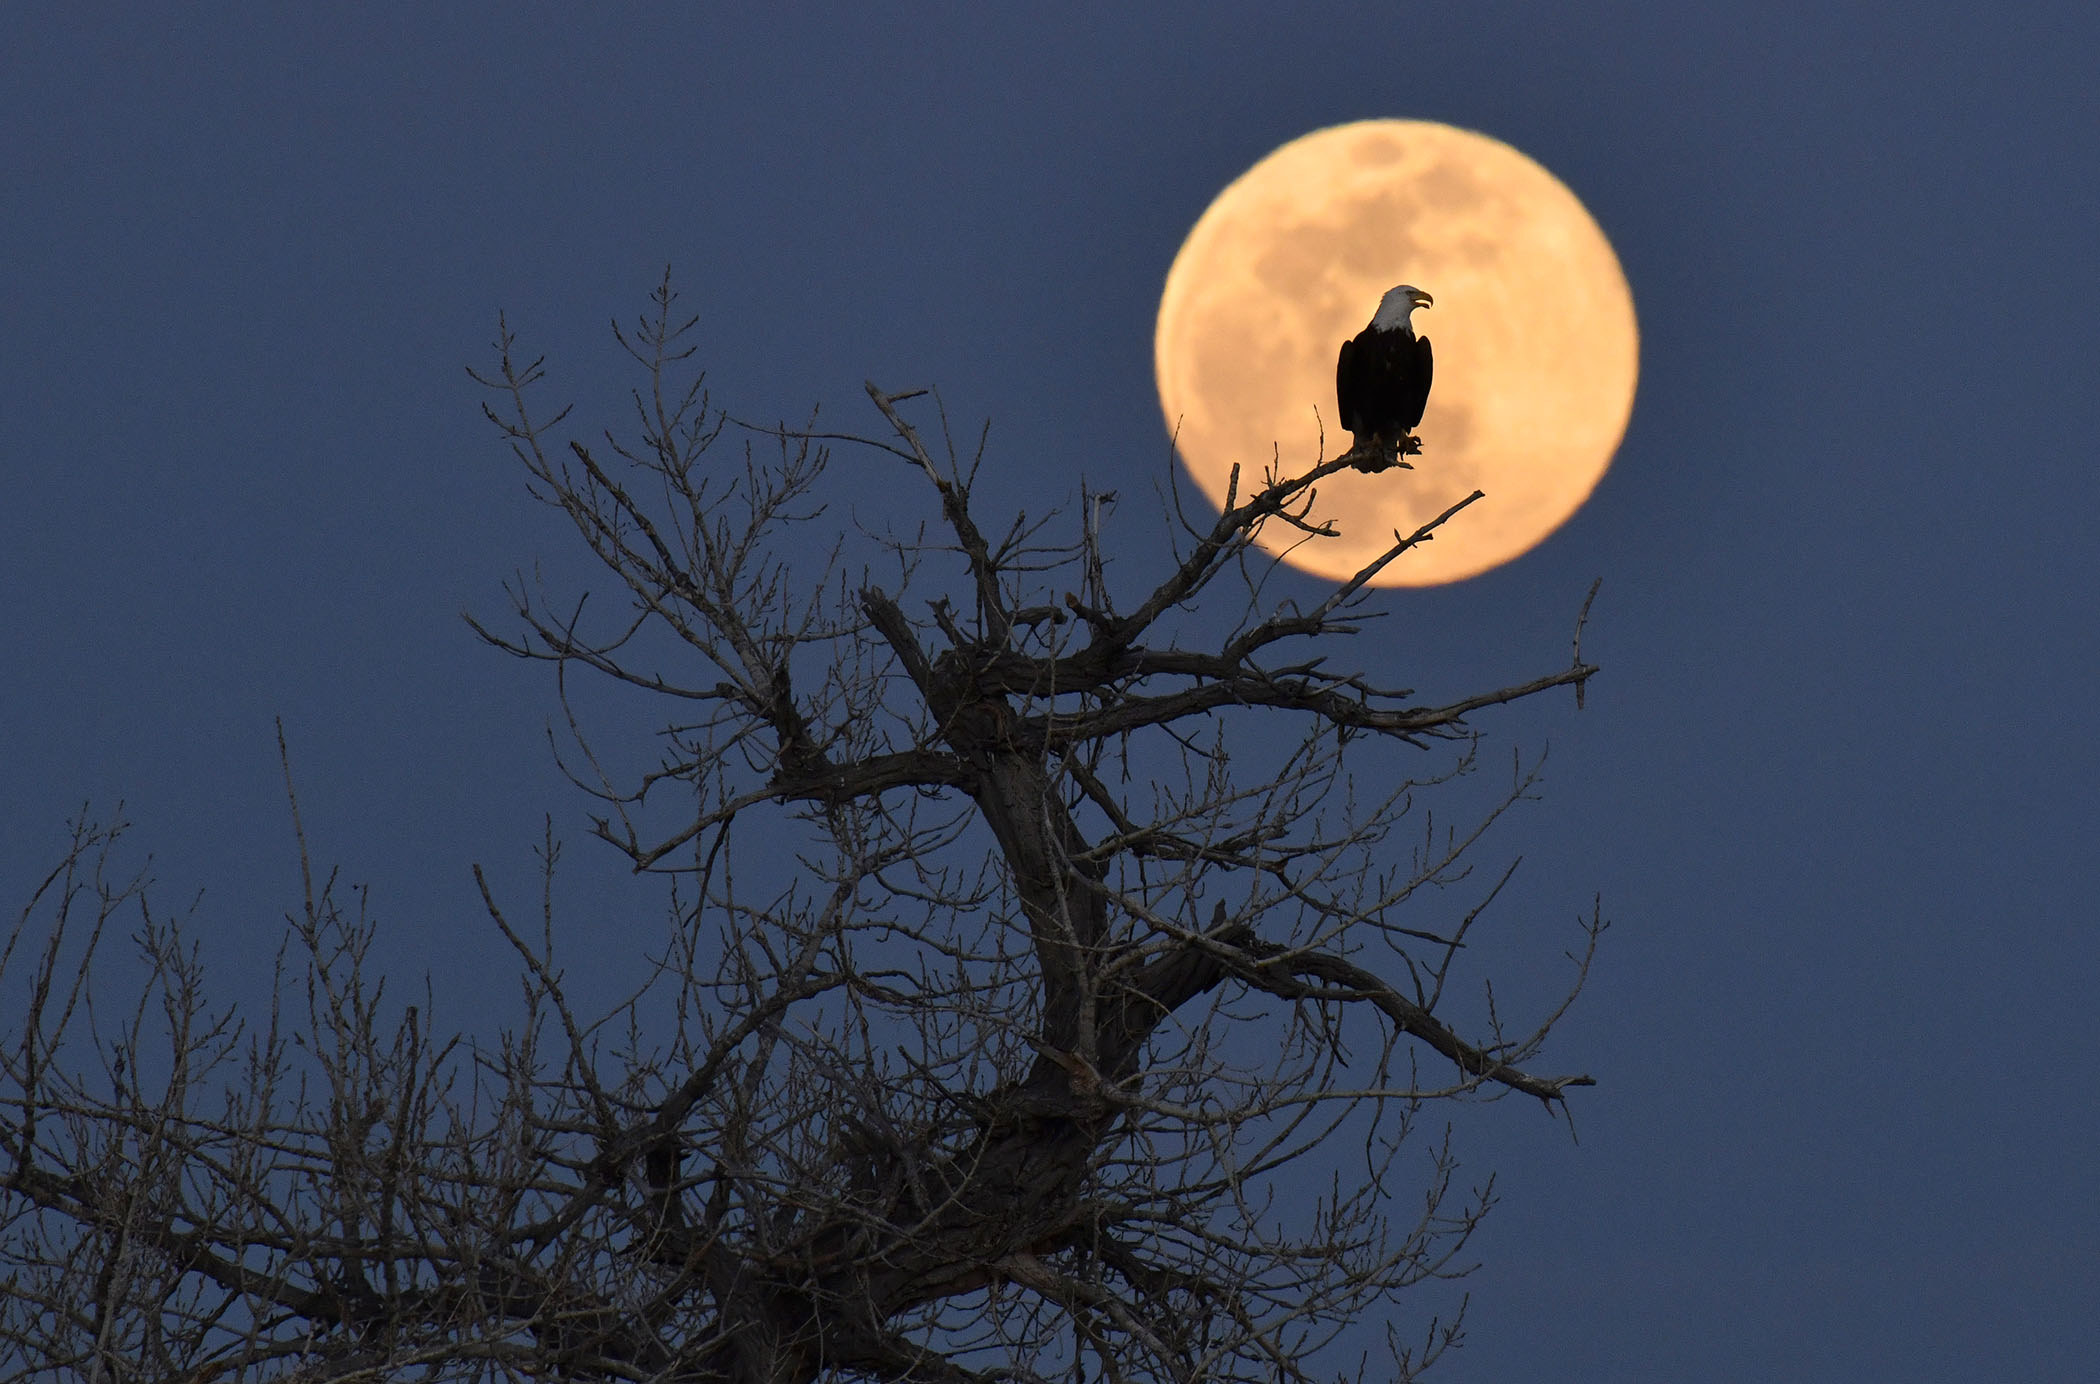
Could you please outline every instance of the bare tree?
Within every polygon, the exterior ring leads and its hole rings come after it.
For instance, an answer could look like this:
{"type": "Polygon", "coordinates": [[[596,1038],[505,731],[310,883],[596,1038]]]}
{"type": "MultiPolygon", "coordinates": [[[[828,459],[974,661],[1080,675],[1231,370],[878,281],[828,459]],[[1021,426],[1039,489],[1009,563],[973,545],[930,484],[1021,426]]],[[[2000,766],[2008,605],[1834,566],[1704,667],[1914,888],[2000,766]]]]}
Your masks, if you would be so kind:
{"type": "MultiPolygon", "coordinates": [[[[1520,684],[1436,703],[1330,666],[1373,610],[1368,579],[1454,518],[1464,501],[1309,606],[1265,595],[1275,564],[1253,540],[1288,526],[1315,543],[1314,489],[1351,455],[1247,480],[1132,592],[1112,577],[1104,495],[1084,493],[1075,517],[981,529],[971,501],[983,440],[964,457],[929,401],[867,388],[886,431],[869,439],[735,424],[708,404],[667,284],[623,343],[644,371],[631,437],[561,444],[534,404],[543,373],[502,337],[490,411],[530,478],[622,586],[619,612],[601,625],[521,579],[510,632],[473,625],[492,644],[560,670],[570,775],[600,801],[595,834],[671,885],[650,982],[607,1014],[571,1004],[548,892],[530,924],[484,879],[488,917],[518,962],[520,1013],[503,1032],[442,1037],[430,1011],[384,993],[362,904],[309,870],[273,1002],[242,1013],[207,1002],[194,950],[109,856],[119,830],[85,820],[0,955],[0,990],[21,1022],[5,1061],[2,1379],[662,1379],[794,1384],[817,1379],[1207,1381],[1412,1376],[1456,1338],[1457,1318],[1420,1312],[1374,1364],[1342,1335],[1426,1280],[1452,1275],[1491,1194],[1459,1186],[1442,1130],[1411,1141],[1435,1102],[1518,1092],[1554,1111],[1588,1078],[1533,1069],[1563,999],[1510,1026],[1459,963],[1509,872],[1471,873],[1481,836],[1536,783],[1523,767],[1458,830],[1431,822],[1423,794],[1476,768],[1473,713],[1588,680],[1578,633],[1571,666],[1520,684]],[[842,528],[818,548],[826,466],[842,443],[934,513],[914,532],[842,528]],[[591,673],[676,707],[655,764],[629,773],[584,730],[571,685],[591,673]],[[131,916],[148,980],[121,1018],[91,982],[98,943],[131,916]]],[[[1591,911],[1553,995],[1578,991],[1604,922],[1591,911]]]]}

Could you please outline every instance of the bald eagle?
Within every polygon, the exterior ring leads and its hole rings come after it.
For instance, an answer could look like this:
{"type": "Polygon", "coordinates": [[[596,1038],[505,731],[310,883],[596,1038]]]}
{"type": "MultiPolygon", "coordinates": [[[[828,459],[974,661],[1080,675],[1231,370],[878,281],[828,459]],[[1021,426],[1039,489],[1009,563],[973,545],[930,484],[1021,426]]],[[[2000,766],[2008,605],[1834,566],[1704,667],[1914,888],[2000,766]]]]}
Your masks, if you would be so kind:
{"type": "Polygon", "coordinates": [[[1354,436],[1351,450],[1372,449],[1373,457],[1357,464],[1361,470],[1379,471],[1396,461],[1399,453],[1419,453],[1419,441],[1412,432],[1422,418],[1431,384],[1433,363],[1430,340],[1416,336],[1409,319],[1413,310],[1432,304],[1431,295],[1405,283],[1385,293],[1371,322],[1363,331],[1341,345],[1337,368],[1337,394],[1340,421],[1354,436]],[[1394,447],[1393,460],[1385,460],[1385,447],[1394,447]]]}

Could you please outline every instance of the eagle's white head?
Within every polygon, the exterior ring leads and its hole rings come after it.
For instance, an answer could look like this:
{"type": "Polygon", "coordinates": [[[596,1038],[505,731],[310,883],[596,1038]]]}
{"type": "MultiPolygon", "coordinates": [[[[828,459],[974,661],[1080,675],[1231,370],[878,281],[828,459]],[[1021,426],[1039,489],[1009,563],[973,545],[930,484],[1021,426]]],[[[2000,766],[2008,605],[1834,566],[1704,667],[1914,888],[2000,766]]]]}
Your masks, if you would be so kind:
{"type": "Polygon", "coordinates": [[[1418,307],[1427,307],[1434,303],[1431,295],[1411,285],[1402,284],[1384,293],[1370,326],[1378,330],[1411,330],[1410,314],[1418,307]]]}

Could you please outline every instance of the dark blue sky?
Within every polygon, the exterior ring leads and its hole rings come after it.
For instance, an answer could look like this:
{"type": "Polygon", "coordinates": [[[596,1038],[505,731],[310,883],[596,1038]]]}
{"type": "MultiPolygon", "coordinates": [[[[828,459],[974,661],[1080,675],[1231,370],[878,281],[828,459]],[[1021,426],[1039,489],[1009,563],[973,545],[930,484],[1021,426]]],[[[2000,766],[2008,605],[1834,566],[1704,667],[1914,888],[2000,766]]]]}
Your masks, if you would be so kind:
{"type": "MultiPolygon", "coordinates": [[[[1642,386],[1622,457],[1586,510],[1537,552],[1460,587],[1385,596],[1418,688],[1454,692],[1554,666],[1590,578],[1605,578],[1585,649],[1606,668],[1581,716],[1562,703],[1482,725],[1553,756],[1548,795],[1509,839],[1547,955],[1595,890],[1615,920],[1598,977],[1554,1052],[1603,1083],[1576,1102],[1582,1143],[1514,1102],[1456,1112],[1469,1172],[1500,1168],[1506,1202],[1480,1238],[1471,1338],[1446,1380],[2086,1380],[2100,1354],[2100,1101],[2094,1100],[2099,631],[2093,514],[2100,509],[2100,10],[2042,3],[1990,20],[1963,6],[1326,6],[797,8],[796,13],[515,5],[348,9],[340,19],[286,19],[282,7],[62,7],[0,19],[0,765],[0,892],[18,908],[83,800],[126,804],[170,904],[204,891],[197,925],[230,992],[262,975],[297,878],[270,726],[283,717],[318,849],[372,887],[398,971],[464,995],[492,951],[466,869],[477,860],[522,891],[544,813],[587,874],[596,854],[545,750],[548,680],[476,644],[458,612],[501,615],[500,580],[537,557],[567,567],[570,542],[524,495],[467,379],[504,308],[594,428],[624,387],[605,323],[635,313],[668,261],[698,314],[716,400],[747,416],[867,421],[859,383],[936,384],[959,416],[994,420],[983,509],[1062,504],[1079,484],[1155,469],[1164,447],[1150,370],[1152,312],[1178,241],[1219,188],[1278,144],[1324,124],[1383,115],[1444,119],[1514,143],[1575,188],[1618,247],[1644,327],[1642,386]]],[[[648,898],[592,891],[570,925],[613,950],[648,898]]]]}

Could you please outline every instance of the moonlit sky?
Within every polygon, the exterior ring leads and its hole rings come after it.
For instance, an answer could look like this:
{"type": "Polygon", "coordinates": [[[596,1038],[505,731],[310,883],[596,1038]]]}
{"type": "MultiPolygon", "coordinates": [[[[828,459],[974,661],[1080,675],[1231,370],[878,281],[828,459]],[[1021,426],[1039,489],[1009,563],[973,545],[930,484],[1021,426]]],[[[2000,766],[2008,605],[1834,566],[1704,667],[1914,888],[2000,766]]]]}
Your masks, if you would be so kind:
{"type": "MultiPolygon", "coordinates": [[[[20,7],[0,21],[0,612],[0,893],[11,916],[58,853],[69,814],[123,801],[171,908],[203,892],[195,924],[228,994],[262,976],[298,880],[271,725],[283,717],[316,849],[370,888],[397,976],[470,997],[494,954],[467,866],[524,896],[543,816],[609,884],[571,900],[572,936],[613,955],[656,909],[606,868],[545,748],[550,679],[477,644],[459,612],[502,615],[501,580],[537,559],[572,571],[570,540],[526,498],[467,381],[504,309],[595,429],[624,386],[605,324],[637,313],[667,261],[698,314],[716,400],[747,416],[871,424],[860,381],[939,386],[958,417],[994,420],[981,512],[1068,503],[1083,476],[1130,487],[1164,456],[1150,357],[1156,296],[1181,237],[1221,187],[1277,145],[1319,126],[1378,115],[1441,119],[1507,140],[1566,180],[1614,239],[1644,332],[1641,389],[1623,453],[1586,510],[1518,563],[1459,586],[1381,595],[1423,690],[1456,692],[1557,667],[1588,582],[1605,579],[1585,648],[1605,669],[1588,702],[1481,721],[1499,747],[1553,745],[1548,794],[1503,842],[1526,857],[1514,929],[1550,959],[1594,891],[1616,921],[1595,982],[1542,1066],[1600,1077],[1575,1103],[1581,1143],[1518,1101],[1453,1110],[1468,1176],[1498,1170],[1504,1202],[1477,1241],[1469,1342],[1436,1376],[1448,1380],[2086,1380],[2100,1352],[2096,974],[2100,446],[2100,9],[2039,3],[1987,20],[1967,6],[1653,5],[1304,7],[1296,33],[1262,7],[717,7],[345,7],[343,19],[287,18],[284,7],[20,7]]],[[[887,473],[842,458],[840,512],[887,473]]],[[[1152,556],[1136,508],[1119,536],[1133,574],[1152,556]]]]}

